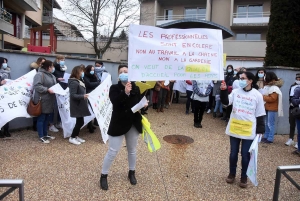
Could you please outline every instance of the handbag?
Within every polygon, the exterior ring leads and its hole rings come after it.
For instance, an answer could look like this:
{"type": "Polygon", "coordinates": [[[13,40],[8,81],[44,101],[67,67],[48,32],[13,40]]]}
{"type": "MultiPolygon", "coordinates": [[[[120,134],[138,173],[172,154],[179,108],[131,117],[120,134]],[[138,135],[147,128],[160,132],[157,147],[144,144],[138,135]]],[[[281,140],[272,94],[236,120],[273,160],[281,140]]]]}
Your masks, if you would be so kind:
{"type": "MultiPolygon", "coordinates": [[[[38,103],[36,104],[35,105],[33,100],[34,94],[32,98],[31,98],[27,108],[27,113],[32,116],[37,116],[41,115],[42,111],[41,98],[40,96],[38,103]]],[[[44,80],[44,75],[42,72],[42,80],[44,80]]],[[[35,92],[34,93],[35,95],[35,92]]]]}
{"type": "Polygon", "coordinates": [[[300,117],[300,108],[298,107],[293,108],[291,111],[291,115],[292,113],[293,117],[299,119],[300,117]]]}

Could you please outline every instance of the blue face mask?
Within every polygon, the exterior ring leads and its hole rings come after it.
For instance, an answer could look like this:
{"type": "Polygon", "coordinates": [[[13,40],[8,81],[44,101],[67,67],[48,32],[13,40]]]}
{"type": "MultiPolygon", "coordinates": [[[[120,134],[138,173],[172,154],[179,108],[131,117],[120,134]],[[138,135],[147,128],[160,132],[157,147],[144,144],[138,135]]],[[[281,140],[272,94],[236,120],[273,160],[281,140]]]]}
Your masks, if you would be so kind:
{"type": "Polygon", "coordinates": [[[232,71],[232,69],[228,69],[228,73],[231,73],[232,71]]]}
{"type": "Polygon", "coordinates": [[[239,80],[239,85],[241,88],[245,88],[248,84],[247,85],[247,80],[239,80]]]}
{"type": "Polygon", "coordinates": [[[121,73],[119,76],[120,81],[123,82],[128,82],[128,73],[121,73]]]}
{"type": "Polygon", "coordinates": [[[90,74],[93,75],[94,73],[94,71],[90,71],[90,74]]]}
{"type": "Polygon", "coordinates": [[[237,71],[234,71],[234,75],[238,74],[237,73],[237,71]]]}
{"type": "Polygon", "coordinates": [[[52,73],[56,72],[55,71],[55,68],[52,68],[52,73]]]}
{"type": "Polygon", "coordinates": [[[85,77],[84,76],[84,72],[81,73],[81,78],[85,77]]]}
{"type": "Polygon", "coordinates": [[[64,66],[65,62],[66,61],[61,61],[59,62],[60,66],[64,66]]]}
{"type": "Polygon", "coordinates": [[[7,67],[7,63],[3,63],[2,65],[3,69],[6,69],[7,67]]]}
{"type": "Polygon", "coordinates": [[[258,77],[261,78],[265,77],[264,76],[264,73],[258,73],[258,77]]]}

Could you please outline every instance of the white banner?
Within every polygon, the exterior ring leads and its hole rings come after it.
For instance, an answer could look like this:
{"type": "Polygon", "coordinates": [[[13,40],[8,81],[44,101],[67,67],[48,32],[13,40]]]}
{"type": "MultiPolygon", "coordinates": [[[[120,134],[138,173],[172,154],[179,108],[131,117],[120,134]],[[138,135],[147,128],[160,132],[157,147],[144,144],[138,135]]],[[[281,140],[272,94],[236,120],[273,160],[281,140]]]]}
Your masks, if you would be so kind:
{"type": "Polygon", "coordinates": [[[36,70],[35,70],[30,71],[30,72],[15,80],[13,80],[6,84],[0,87],[0,128],[1,128],[8,122],[18,117],[27,117],[27,118],[31,117],[27,112],[27,108],[30,100],[31,94],[32,96],[33,79],[36,74],[36,70]]]}
{"type": "MultiPolygon", "coordinates": [[[[56,94],[56,96],[58,108],[59,113],[61,118],[64,137],[65,138],[67,138],[71,136],[73,129],[75,126],[76,122],[76,118],[74,118],[70,117],[70,99],[69,88],[68,88],[63,91],[65,91],[65,95],[62,95],[56,94]]],[[[89,109],[91,114],[92,115],[84,117],[84,124],[82,128],[95,118],[95,116],[89,105],[89,109]]],[[[61,93],[62,89],[63,90],[59,84],[58,84],[54,87],[52,88],[55,93],[61,93]]]]}
{"type": "Polygon", "coordinates": [[[164,29],[151,26],[137,25],[131,24],[129,31],[129,80],[134,81],[145,81],[168,80],[224,80],[223,65],[223,44],[222,31],[214,29],[164,29]]]}
{"type": "Polygon", "coordinates": [[[256,135],[255,139],[253,141],[249,150],[251,156],[249,164],[247,169],[247,173],[246,173],[250,180],[253,184],[254,186],[258,186],[257,175],[257,165],[258,147],[258,143],[260,142],[261,138],[262,135],[256,135]]]}
{"type": "Polygon", "coordinates": [[[101,131],[102,138],[104,143],[106,143],[108,139],[108,135],[107,133],[111,118],[112,112],[112,104],[109,98],[109,93],[110,87],[112,84],[111,80],[111,76],[112,75],[108,74],[105,80],[95,89],[90,93],[88,98],[91,104],[96,117],[101,131]]]}
{"type": "Polygon", "coordinates": [[[174,84],[173,88],[173,92],[174,90],[178,91],[182,93],[186,93],[186,85],[187,85],[185,81],[183,80],[177,80],[174,84]]]}

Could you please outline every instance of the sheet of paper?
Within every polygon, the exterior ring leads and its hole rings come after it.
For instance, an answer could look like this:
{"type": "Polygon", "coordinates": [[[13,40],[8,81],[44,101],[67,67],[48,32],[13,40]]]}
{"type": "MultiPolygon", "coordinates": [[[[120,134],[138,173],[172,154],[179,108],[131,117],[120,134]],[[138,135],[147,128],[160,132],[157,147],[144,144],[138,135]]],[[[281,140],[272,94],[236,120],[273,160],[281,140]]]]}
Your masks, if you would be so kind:
{"type": "Polygon", "coordinates": [[[131,108],[132,112],[135,113],[144,107],[148,102],[145,96],[141,99],[141,101],[131,108]]]}
{"type": "Polygon", "coordinates": [[[69,80],[70,74],[68,73],[64,73],[64,78],[63,76],[64,81],[61,82],[68,83],[68,78],[69,80]]]}
{"type": "Polygon", "coordinates": [[[54,91],[55,94],[64,95],[62,96],[66,95],[67,92],[61,87],[59,83],[57,83],[57,84],[51,87],[50,89],[54,91]]]}
{"type": "Polygon", "coordinates": [[[110,73],[103,72],[102,75],[101,79],[101,83],[106,79],[109,74],[110,73]]]}

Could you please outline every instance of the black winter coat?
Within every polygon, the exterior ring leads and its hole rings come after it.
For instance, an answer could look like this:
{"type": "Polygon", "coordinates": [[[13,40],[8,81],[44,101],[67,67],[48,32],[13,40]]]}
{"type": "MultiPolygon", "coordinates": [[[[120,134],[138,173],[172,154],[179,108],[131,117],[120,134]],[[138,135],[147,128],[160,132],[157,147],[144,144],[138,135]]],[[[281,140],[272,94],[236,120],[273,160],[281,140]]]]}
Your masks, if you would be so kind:
{"type": "Polygon", "coordinates": [[[86,94],[86,89],[84,85],[84,83],[79,80],[74,78],[70,78],[68,81],[69,85],[70,99],[70,116],[73,117],[82,117],[89,116],[91,115],[88,108],[88,103],[87,99],[84,99],[84,94],[86,94]]]}
{"type": "Polygon", "coordinates": [[[90,93],[91,92],[100,85],[100,81],[97,79],[96,75],[86,74],[85,73],[83,80],[84,78],[84,82],[86,87],[86,93],[90,93]]]}
{"type": "Polygon", "coordinates": [[[59,79],[57,78],[63,78],[64,76],[65,71],[62,71],[59,63],[54,62],[53,65],[54,63],[55,70],[53,74],[56,78],[57,83],[59,83],[63,89],[66,89],[68,86],[68,84],[57,80],[59,79]]]}
{"type": "Polygon", "coordinates": [[[141,99],[140,90],[138,86],[136,86],[134,82],[131,82],[132,86],[132,89],[129,96],[125,93],[125,87],[119,80],[118,84],[112,85],[110,88],[109,96],[113,106],[113,110],[111,120],[108,131],[108,135],[113,136],[120,136],[125,134],[129,131],[132,126],[136,126],[135,127],[139,133],[142,133],[142,122],[141,124],[142,117],[139,112],[133,113],[131,108],[138,103],[141,99]]]}

